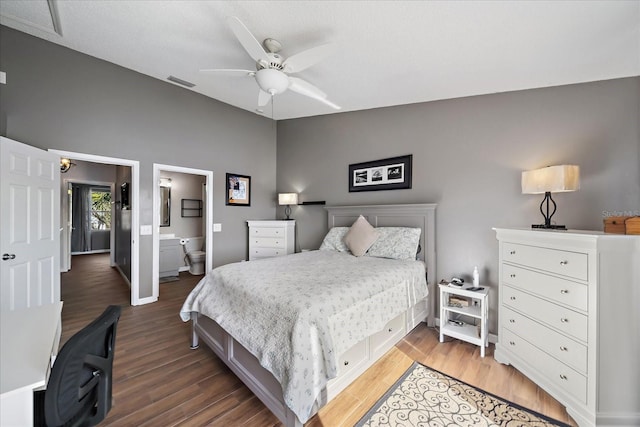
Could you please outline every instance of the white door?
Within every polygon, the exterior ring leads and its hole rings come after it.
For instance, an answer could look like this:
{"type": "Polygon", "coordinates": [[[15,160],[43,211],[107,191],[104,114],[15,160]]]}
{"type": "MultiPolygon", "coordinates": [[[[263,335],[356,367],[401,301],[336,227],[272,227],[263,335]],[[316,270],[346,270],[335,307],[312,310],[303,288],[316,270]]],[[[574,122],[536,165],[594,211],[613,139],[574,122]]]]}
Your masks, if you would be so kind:
{"type": "Polygon", "coordinates": [[[0,307],[2,311],[47,304],[60,300],[60,223],[59,219],[60,181],[59,156],[0,136],[1,144],[0,159],[0,249],[2,256],[0,263],[1,296],[0,307]]]}

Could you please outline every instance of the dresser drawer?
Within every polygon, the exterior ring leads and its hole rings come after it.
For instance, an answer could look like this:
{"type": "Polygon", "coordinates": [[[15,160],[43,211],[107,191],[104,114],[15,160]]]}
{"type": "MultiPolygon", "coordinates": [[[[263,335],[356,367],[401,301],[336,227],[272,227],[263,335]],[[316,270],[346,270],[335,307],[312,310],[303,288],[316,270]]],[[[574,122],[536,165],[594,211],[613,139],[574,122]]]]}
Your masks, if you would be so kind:
{"type": "Polygon", "coordinates": [[[519,332],[526,334],[528,341],[532,344],[581,373],[586,374],[587,370],[587,347],[558,333],[539,323],[510,309],[504,308],[502,321],[503,327],[517,334],[519,332]]]}
{"type": "Polygon", "coordinates": [[[523,245],[509,242],[504,242],[503,247],[503,260],[506,262],[514,263],[551,272],[557,274],[582,280],[588,280],[588,257],[586,253],[573,252],[540,247],[523,245]]]}
{"type": "Polygon", "coordinates": [[[586,285],[553,276],[543,274],[508,264],[502,264],[502,278],[503,282],[527,291],[586,312],[588,309],[588,289],[586,285]]]}
{"type": "Polygon", "coordinates": [[[262,237],[250,237],[250,243],[253,247],[268,248],[285,248],[286,244],[286,240],[284,238],[262,237]]]}
{"type": "Polygon", "coordinates": [[[371,336],[371,342],[370,340],[372,354],[384,353],[388,349],[405,335],[405,317],[403,313],[388,322],[382,330],[371,336]]]}
{"type": "Polygon", "coordinates": [[[502,289],[502,303],[530,317],[548,325],[558,330],[585,342],[587,341],[588,324],[586,316],[569,309],[541,299],[537,297],[505,285],[502,289]]]}
{"type": "MultiPolygon", "coordinates": [[[[587,388],[587,378],[568,366],[562,363],[511,331],[504,329],[500,341],[505,348],[523,360],[538,372],[543,375],[554,385],[558,387],[581,402],[586,404],[587,388]]],[[[543,388],[545,384],[540,384],[543,388]]]]}
{"type": "Polygon", "coordinates": [[[286,255],[286,251],[282,249],[270,248],[265,248],[260,247],[256,248],[250,248],[250,259],[252,260],[262,258],[273,257],[277,256],[286,255]]]}
{"type": "Polygon", "coordinates": [[[250,227],[250,237],[283,237],[284,239],[285,231],[283,228],[266,227],[250,227]]]}
{"type": "Polygon", "coordinates": [[[361,364],[366,362],[367,358],[367,340],[363,340],[352,347],[339,357],[337,369],[338,369],[338,375],[342,375],[344,372],[348,371],[357,367],[361,364]]]}

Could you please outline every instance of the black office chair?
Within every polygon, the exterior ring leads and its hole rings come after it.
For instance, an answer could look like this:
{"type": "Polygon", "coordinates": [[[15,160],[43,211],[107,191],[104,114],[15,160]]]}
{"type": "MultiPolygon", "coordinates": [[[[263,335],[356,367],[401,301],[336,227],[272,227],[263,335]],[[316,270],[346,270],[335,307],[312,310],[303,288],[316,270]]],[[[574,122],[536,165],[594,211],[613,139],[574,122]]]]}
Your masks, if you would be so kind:
{"type": "Polygon", "coordinates": [[[121,312],[121,306],[111,305],[95,320],[69,339],[59,353],[53,365],[46,389],[35,399],[40,401],[38,406],[43,406],[44,420],[39,419],[36,425],[51,427],[65,426],[76,427],[95,426],[104,419],[111,408],[112,390],[112,370],[115,347],[116,328],[121,312]]]}

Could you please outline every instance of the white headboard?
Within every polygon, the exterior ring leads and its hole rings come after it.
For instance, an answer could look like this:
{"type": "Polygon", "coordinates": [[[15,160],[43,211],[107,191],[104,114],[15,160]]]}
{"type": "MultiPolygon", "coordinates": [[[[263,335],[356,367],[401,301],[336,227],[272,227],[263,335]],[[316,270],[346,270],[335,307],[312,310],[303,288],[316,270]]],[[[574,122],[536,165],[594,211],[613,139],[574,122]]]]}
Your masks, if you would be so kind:
{"type": "Polygon", "coordinates": [[[334,206],[326,206],[328,213],[328,228],[339,226],[351,226],[358,216],[362,215],[375,227],[391,226],[412,227],[417,227],[422,229],[420,240],[421,251],[417,257],[426,262],[428,284],[432,285],[436,283],[435,219],[436,204],[395,204],[393,205],[334,206]]]}

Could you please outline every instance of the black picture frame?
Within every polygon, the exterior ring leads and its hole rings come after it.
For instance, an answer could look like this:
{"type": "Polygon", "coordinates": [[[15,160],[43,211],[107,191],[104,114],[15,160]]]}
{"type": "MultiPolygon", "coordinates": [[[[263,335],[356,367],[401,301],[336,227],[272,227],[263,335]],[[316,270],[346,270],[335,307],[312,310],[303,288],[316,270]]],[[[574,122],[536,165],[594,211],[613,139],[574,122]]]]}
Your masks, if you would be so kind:
{"type": "Polygon", "coordinates": [[[349,165],[349,192],[374,191],[404,189],[412,189],[412,154],[349,165]]]}
{"type": "Polygon", "coordinates": [[[228,206],[250,206],[251,194],[251,178],[250,176],[231,173],[226,173],[226,181],[225,204],[228,206]]]}
{"type": "Polygon", "coordinates": [[[121,210],[128,210],[130,207],[129,197],[130,193],[130,185],[128,182],[124,182],[126,183],[121,184],[120,191],[121,195],[120,193],[121,210]]]}

